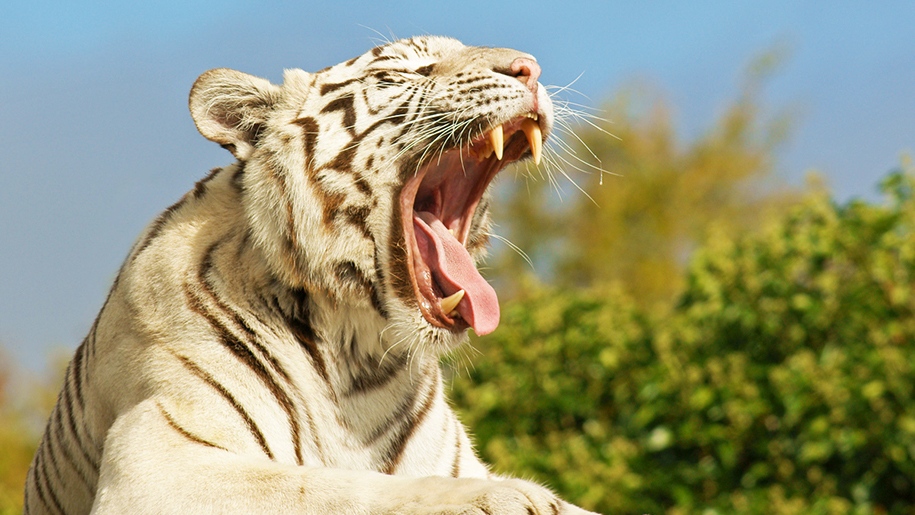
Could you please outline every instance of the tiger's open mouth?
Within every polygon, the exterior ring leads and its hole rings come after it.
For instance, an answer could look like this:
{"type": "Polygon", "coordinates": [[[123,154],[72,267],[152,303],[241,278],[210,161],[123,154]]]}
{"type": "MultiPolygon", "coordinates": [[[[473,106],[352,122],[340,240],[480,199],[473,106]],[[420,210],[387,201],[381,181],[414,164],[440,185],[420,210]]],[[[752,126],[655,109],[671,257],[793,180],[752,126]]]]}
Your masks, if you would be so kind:
{"type": "Polygon", "coordinates": [[[496,292],[479,273],[466,246],[475,211],[487,187],[498,172],[508,164],[529,155],[539,164],[543,139],[538,114],[530,113],[515,118],[492,129],[466,146],[453,148],[431,158],[405,184],[400,195],[400,204],[407,259],[407,269],[421,313],[431,325],[459,332],[471,326],[478,335],[488,334],[498,326],[500,315],[496,292]]]}

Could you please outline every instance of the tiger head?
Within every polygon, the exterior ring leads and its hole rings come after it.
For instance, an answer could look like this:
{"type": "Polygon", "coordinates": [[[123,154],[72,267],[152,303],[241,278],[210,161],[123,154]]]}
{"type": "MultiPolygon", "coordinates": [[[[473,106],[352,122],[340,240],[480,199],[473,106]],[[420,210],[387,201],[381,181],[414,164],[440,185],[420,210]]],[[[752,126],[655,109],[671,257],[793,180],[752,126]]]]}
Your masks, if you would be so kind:
{"type": "Polygon", "coordinates": [[[329,298],[340,309],[366,313],[396,333],[394,339],[414,338],[430,341],[447,351],[462,342],[469,327],[479,334],[493,332],[500,318],[496,293],[475,267],[485,252],[490,224],[487,189],[494,176],[508,164],[528,157],[539,163],[542,145],[553,124],[552,101],[538,82],[540,69],[532,56],[511,49],[471,47],[445,37],[417,37],[380,46],[358,57],[315,73],[287,69],[282,86],[234,70],[218,69],[204,73],[192,88],[189,105],[196,125],[203,135],[229,149],[239,161],[242,201],[252,242],[260,248],[273,274],[286,284],[329,298]]]}

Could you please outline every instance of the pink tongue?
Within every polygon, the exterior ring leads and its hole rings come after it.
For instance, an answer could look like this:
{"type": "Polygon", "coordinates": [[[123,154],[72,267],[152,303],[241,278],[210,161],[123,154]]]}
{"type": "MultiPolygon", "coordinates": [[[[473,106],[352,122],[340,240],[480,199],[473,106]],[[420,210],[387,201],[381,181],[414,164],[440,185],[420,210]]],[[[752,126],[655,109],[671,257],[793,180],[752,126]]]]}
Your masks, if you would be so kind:
{"type": "Polygon", "coordinates": [[[466,294],[456,308],[461,317],[466,320],[478,335],[484,335],[490,333],[498,326],[500,314],[497,296],[493,288],[478,272],[471,257],[463,245],[452,235],[438,218],[427,212],[414,213],[414,229],[419,249],[423,260],[429,267],[435,281],[443,291],[444,297],[463,289],[466,294]]]}

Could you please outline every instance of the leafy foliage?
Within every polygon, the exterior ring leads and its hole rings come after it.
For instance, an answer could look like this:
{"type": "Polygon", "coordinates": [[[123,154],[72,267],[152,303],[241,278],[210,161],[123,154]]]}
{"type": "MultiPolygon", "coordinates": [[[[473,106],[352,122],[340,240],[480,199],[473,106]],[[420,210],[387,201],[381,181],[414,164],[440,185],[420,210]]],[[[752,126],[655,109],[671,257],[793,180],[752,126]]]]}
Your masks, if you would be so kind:
{"type": "Polygon", "coordinates": [[[9,389],[11,373],[8,365],[9,361],[0,354],[0,515],[22,513],[23,495],[23,487],[27,470],[36,446],[33,434],[25,427],[24,418],[20,412],[14,408],[9,389]]]}
{"type": "Polygon", "coordinates": [[[716,235],[691,260],[681,301],[665,318],[651,314],[618,289],[599,288],[585,293],[544,287],[519,297],[505,310],[503,329],[474,344],[482,351],[470,376],[453,380],[453,395],[468,424],[476,429],[480,452],[500,470],[537,478],[587,507],[609,513],[911,513],[915,500],[915,182],[912,172],[892,174],[883,185],[891,200],[883,207],[858,201],[837,207],[822,193],[813,193],[800,205],[769,221],[760,233],[738,236],[716,235]]]}
{"type": "Polygon", "coordinates": [[[13,366],[14,362],[7,357],[0,343],[0,515],[22,514],[25,479],[47,417],[56,402],[68,356],[56,354],[49,359],[51,373],[34,377],[13,366]]]}

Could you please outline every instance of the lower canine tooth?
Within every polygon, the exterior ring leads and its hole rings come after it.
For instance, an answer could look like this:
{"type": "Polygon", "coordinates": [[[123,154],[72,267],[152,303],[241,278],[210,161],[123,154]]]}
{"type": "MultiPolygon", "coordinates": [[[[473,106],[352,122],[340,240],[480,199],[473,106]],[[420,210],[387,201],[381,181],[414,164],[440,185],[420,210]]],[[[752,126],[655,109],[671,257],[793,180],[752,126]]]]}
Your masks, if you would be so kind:
{"type": "Polygon", "coordinates": [[[452,313],[463,298],[465,294],[465,290],[462,289],[451,295],[440,300],[440,306],[443,312],[448,314],[452,313]]]}
{"type": "Polygon", "coordinates": [[[498,160],[501,160],[503,155],[503,149],[504,139],[503,128],[501,124],[492,129],[488,135],[490,144],[491,144],[498,160]]]}
{"type": "Polygon", "coordinates": [[[521,128],[525,135],[529,143],[534,161],[535,165],[539,165],[541,160],[542,144],[542,133],[539,124],[532,119],[528,118],[522,121],[521,128]]]}

